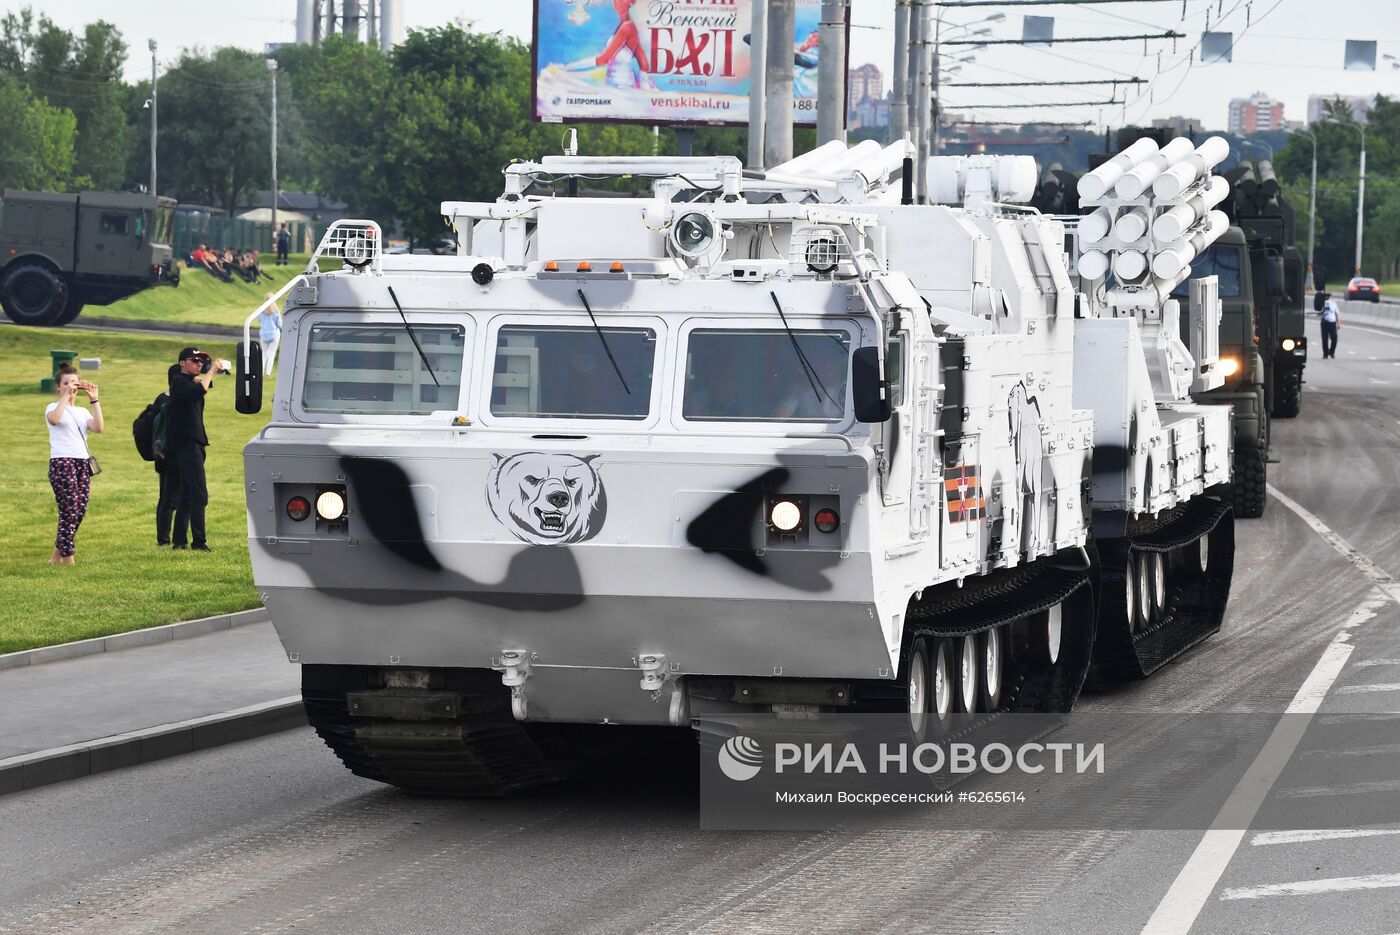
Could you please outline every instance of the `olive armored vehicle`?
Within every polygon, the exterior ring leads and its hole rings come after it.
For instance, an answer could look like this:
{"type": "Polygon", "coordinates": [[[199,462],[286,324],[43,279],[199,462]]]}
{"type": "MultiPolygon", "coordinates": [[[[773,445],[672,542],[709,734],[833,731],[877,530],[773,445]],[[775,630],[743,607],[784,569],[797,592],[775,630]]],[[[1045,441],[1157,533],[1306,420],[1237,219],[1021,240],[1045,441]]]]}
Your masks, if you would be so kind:
{"type": "Polygon", "coordinates": [[[175,200],[143,194],[107,192],[58,193],[6,190],[0,203],[0,305],[15,324],[45,326],[66,325],[78,317],[85,305],[104,306],[158,284],[178,285],[179,270],[172,257],[171,241],[175,200]]]}
{"type": "MultiPolygon", "coordinates": [[[[270,420],[243,451],[253,576],[291,661],[300,663],[309,721],[354,773],[426,794],[502,794],[565,776],[582,739],[625,725],[692,729],[737,713],[901,712],[914,730],[936,730],[957,712],[1065,712],[1087,682],[1142,677],[1220,627],[1233,569],[1229,409],[1191,403],[1190,388],[1219,382],[1211,339],[1220,319],[1213,278],[1193,285],[1187,306],[1169,296],[1177,277],[1079,291],[1072,280],[1065,225],[1025,207],[1038,178],[1029,157],[937,158],[928,175],[939,204],[914,204],[909,144],[827,144],[758,176],[732,158],[556,157],[510,165],[497,201],[441,205],[459,239],[456,256],[388,256],[376,222],[345,220],[331,226],[304,274],[286,284],[282,357],[270,420]],[[571,177],[651,177],[649,198],[555,197],[552,186],[571,177]],[[1189,348],[1176,337],[1181,314],[1200,338],[1189,348]]],[[[247,330],[237,356],[237,408],[261,411],[261,349],[247,330]]]]}

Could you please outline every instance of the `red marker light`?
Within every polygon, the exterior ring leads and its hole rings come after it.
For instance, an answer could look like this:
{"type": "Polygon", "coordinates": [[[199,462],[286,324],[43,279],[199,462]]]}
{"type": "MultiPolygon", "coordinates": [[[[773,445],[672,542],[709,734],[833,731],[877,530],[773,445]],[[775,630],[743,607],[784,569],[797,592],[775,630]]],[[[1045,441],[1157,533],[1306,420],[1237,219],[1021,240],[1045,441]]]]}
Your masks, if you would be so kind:
{"type": "Polygon", "coordinates": [[[288,500],[286,508],[288,516],[295,521],[301,521],[306,519],[310,514],[311,508],[311,504],[305,497],[295,496],[288,500]]]}
{"type": "Polygon", "coordinates": [[[829,508],[825,508],[818,511],[815,515],[814,520],[814,524],[818,531],[825,534],[829,534],[835,531],[839,526],[840,521],[838,513],[834,510],[829,508]]]}

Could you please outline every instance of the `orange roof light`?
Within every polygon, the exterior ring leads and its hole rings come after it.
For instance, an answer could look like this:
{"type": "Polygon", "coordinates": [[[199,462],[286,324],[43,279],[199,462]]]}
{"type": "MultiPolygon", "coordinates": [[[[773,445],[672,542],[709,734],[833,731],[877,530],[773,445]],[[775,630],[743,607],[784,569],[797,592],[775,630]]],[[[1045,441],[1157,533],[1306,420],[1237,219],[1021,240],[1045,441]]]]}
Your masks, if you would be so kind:
{"type": "Polygon", "coordinates": [[[578,262],[577,271],[582,272],[586,272],[591,271],[591,264],[587,261],[578,262]]]}
{"type": "Polygon", "coordinates": [[[558,265],[556,261],[547,261],[544,266],[545,271],[558,271],[558,265]]]}
{"type": "Polygon", "coordinates": [[[622,262],[618,261],[613,261],[610,267],[610,271],[615,272],[622,272],[624,269],[622,262]]]}

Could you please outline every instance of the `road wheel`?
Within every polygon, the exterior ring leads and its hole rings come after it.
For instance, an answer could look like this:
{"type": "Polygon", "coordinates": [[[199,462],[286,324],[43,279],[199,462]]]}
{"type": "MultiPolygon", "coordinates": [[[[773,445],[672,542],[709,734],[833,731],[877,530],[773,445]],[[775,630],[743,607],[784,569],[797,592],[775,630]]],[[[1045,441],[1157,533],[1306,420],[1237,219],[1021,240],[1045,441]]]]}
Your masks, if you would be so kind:
{"type": "Polygon", "coordinates": [[[1267,492],[1267,462],[1263,448],[1247,449],[1237,448],[1235,452],[1234,473],[1232,484],[1232,494],[1234,513],[1237,518],[1259,518],[1264,514],[1267,492]]]}
{"type": "Polygon", "coordinates": [[[70,294],[63,312],[56,323],[59,326],[66,326],[79,317],[84,307],[84,303],[78,300],[76,296],[70,294]]]}
{"type": "Polygon", "coordinates": [[[1138,556],[1136,563],[1138,578],[1137,584],[1138,614],[1140,628],[1146,629],[1150,623],[1155,622],[1153,595],[1152,590],[1151,553],[1145,553],[1138,556]]]}
{"type": "Polygon", "coordinates": [[[908,660],[906,676],[906,701],[911,733],[916,740],[921,741],[927,737],[930,727],[934,691],[929,642],[925,638],[920,638],[915,641],[908,660]]]}
{"type": "Polygon", "coordinates": [[[979,635],[978,644],[981,667],[981,678],[979,696],[979,709],[985,712],[995,712],[1000,706],[1002,694],[1006,643],[1002,628],[994,627],[979,635]]]}
{"type": "Polygon", "coordinates": [[[1146,554],[1151,592],[1153,614],[1156,619],[1160,619],[1165,612],[1167,604],[1167,583],[1168,565],[1165,553],[1154,552],[1146,554]]]}
{"type": "Polygon", "coordinates": [[[1130,633],[1135,633],[1143,626],[1138,610],[1137,586],[1138,582],[1137,566],[1135,557],[1130,554],[1126,560],[1123,575],[1125,612],[1130,633]]]}
{"type": "Polygon", "coordinates": [[[931,640],[931,710],[939,725],[946,726],[951,719],[954,710],[952,658],[952,645],[948,640],[931,640]]]}
{"type": "Polygon", "coordinates": [[[58,324],[68,301],[68,287],[66,282],[47,266],[36,262],[21,262],[6,271],[0,290],[0,302],[9,318],[17,324],[32,326],[49,326],[58,324]]]}
{"type": "Polygon", "coordinates": [[[1200,573],[1204,574],[1208,570],[1209,566],[1210,547],[1209,546],[1209,532],[1202,535],[1198,542],[1198,556],[1200,573]]]}
{"type": "Polygon", "coordinates": [[[1276,390],[1274,396],[1274,408],[1270,414],[1277,418],[1294,418],[1298,416],[1301,408],[1302,381],[1302,370],[1295,368],[1288,368],[1278,372],[1276,390]]]}

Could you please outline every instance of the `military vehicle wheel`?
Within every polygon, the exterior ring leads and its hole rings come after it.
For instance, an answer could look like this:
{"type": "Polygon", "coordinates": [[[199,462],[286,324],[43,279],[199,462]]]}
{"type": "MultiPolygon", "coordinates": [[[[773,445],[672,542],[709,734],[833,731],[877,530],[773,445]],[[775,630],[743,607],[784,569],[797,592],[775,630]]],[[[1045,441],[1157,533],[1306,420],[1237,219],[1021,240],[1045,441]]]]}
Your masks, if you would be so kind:
{"type": "Polygon", "coordinates": [[[1124,592],[1125,610],[1129,633],[1135,633],[1142,627],[1141,618],[1138,612],[1136,560],[1130,555],[1127,559],[1124,571],[1124,592]]]}
{"type": "Polygon", "coordinates": [[[63,312],[55,324],[58,326],[66,326],[79,317],[84,307],[84,303],[80,301],[74,296],[70,296],[63,312]]]}
{"type": "Polygon", "coordinates": [[[1160,618],[1167,608],[1167,581],[1168,565],[1165,554],[1158,552],[1152,552],[1147,557],[1147,562],[1151,587],[1151,596],[1154,616],[1160,618]]]}
{"type": "Polygon", "coordinates": [[[953,680],[951,662],[951,644],[946,640],[932,640],[931,671],[931,709],[938,722],[945,726],[951,718],[954,706],[953,695],[953,680]]]}
{"type": "Polygon", "coordinates": [[[1059,660],[1062,638],[1062,604],[1058,603],[1046,610],[1045,639],[1045,659],[1050,666],[1054,666],[1059,660]]]}
{"type": "Polygon", "coordinates": [[[916,640],[909,658],[906,676],[906,701],[911,733],[916,740],[921,741],[926,738],[931,728],[934,678],[930,662],[929,643],[925,638],[916,640]]]}
{"type": "Polygon", "coordinates": [[[1156,619],[1153,597],[1152,574],[1151,568],[1152,562],[1149,554],[1141,554],[1135,562],[1138,578],[1137,584],[1138,612],[1139,626],[1145,629],[1156,619]]]}
{"type": "Polygon", "coordinates": [[[1302,370],[1291,368],[1279,373],[1275,397],[1275,404],[1272,416],[1278,418],[1294,418],[1298,416],[1301,408],[1302,381],[1302,370]]]}
{"type": "Polygon", "coordinates": [[[0,290],[0,302],[9,318],[17,324],[32,326],[50,326],[58,324],[68,302],[68,287],[66,282],[48,267],[40,263],[20,263],[7,272],[0,290]]]}
{"type": "Polygon", "coordinates": [[[978,639],[975,634],[968,634],[961,639],[959,649],[958,691],[957,695],[958,711],[966,713],[975,712],[979,694],[979,664],[978,639]]]}
{"type": "Polygon", "coordinates": [[[1003,687],[1005,641],[1001,627],[992,627],[978,636],[981,677],[979,695],[979,709],[985,712],[994,712],[1000,707],[1003,687]]]}
{"type": "Polygon", "coordinates": [[[1263,449],[1237,449],[1232,488],[1234,514],[1240,518],[1258,518],[1263,515],[1266,503],[1267,467],[1266,455],[1263,449]]]}

